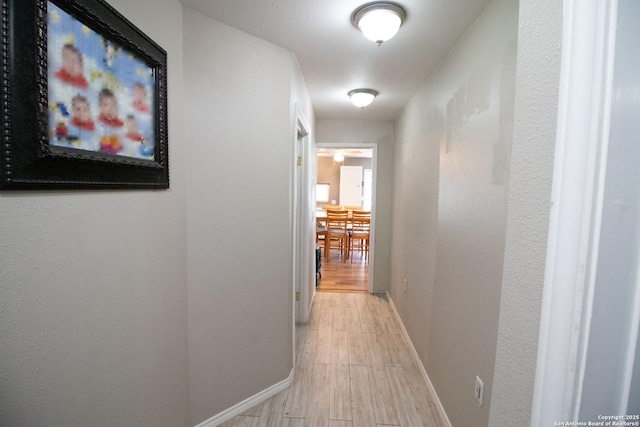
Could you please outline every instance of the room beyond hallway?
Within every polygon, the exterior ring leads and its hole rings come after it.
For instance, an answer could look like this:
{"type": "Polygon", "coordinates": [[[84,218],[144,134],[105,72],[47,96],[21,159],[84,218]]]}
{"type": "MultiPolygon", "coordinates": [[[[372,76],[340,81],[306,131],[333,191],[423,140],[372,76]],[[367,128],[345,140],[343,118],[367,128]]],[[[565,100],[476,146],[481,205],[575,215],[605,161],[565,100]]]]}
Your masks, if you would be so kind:
{"type": "Polygon", "coordinates": [[[283,426],[301,427],[314,426],[345,427],[398,426],[414,427],[421,426],[435,427],[444,425],[418,368],[412,358],[390,304],[383,296],[351,293],[317,293],[308,324],[297,326],[297,370],[292,386],[245,413],[226,422],[222,426],[262,426],[266,427],[283,426]]]}

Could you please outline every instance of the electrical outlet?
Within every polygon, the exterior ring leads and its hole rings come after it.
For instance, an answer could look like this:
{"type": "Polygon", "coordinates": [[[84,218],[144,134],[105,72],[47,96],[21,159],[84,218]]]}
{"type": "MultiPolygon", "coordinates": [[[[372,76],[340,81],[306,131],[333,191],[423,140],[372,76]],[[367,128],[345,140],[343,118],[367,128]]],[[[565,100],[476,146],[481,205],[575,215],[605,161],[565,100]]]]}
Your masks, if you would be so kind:
{"type": "Polygon", "coordinates": [[[482,406],[483,398],[483,389],[484,385],[481,379],[477,376],[476,377],[475,386],[475,390],[474,392],[475,398],[480,406],[482,406]]]}

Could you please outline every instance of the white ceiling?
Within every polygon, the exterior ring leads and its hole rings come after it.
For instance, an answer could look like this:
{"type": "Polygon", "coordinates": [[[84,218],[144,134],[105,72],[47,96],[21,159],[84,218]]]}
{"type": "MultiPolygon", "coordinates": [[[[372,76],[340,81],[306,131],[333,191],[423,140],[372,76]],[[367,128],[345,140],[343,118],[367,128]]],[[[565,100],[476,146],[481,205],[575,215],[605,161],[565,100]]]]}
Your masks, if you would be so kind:
{"type": "Polygon", "coordinates": [[[380,120],[395,119],[425,79],[438,65],[491,0],[397,0],[407,10],[407,18],[396,37],[379,46],[365,38],[351,23],[350,19],[354,10],[368,1],[358,0],[180,0],[184,5],[214,19],[290,50],[296,55],[311,97],[317,119],[357,119],[380,120]],[[347,92],[356,88],[372,88],[380,93],[371,105],[361,110],[350,103],[347,92]]]}

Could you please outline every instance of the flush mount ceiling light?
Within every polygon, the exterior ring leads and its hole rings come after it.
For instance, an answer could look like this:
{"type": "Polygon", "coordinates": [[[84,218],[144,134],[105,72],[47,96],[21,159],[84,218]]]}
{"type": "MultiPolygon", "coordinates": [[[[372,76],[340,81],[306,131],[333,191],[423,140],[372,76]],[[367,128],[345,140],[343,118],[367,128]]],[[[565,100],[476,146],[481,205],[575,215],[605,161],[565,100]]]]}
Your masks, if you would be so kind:
{"type": "Polygon", "coordinates": [[[394,3],[386,2],[375,2],[366,4],[355,10],[351,18],[353,25],[360,29],[365,37],[375,42],[379,45],[395,36],[406,17],[406,11],[400,6],[394,3]]]}
{"type": "Polygon", "coordinates": [[[352,102],[355,106],[363,108],[371,104],[374,99],[378,94],[378,92],[372,89],[355,89],[347,93],[350,98],[352,102]]]}

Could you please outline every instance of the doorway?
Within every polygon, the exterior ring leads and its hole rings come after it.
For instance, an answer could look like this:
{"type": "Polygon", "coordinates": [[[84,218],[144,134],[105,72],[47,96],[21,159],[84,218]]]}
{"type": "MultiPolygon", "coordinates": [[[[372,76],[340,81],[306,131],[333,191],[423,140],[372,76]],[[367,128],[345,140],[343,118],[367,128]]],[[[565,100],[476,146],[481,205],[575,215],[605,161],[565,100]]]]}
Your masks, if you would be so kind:
{"type": "Polygon", "coordinates": [[[293,210],[292,214],[293,222],[293,309],[294,329],[293,348],[295,361],[295,323],[306,323],[314,296],[314,267],[315,259],[312,255],[313,245],[315,237],[315,220],[310,202],[312,194],[310,184],[313,180],[313,163],[310,159],[314,150],[311,143],[310,125],[300,106],[296,104],[296,121],[294,145],[294,165],[292,200],[293,210]]]}
{"type": "Polygon", "coordinates": [[[563,51],[552,203],[536,377],[531,425],[546,425],[561,419],[583,425],[605,419],[603,414],[611,414],[614,421],[637,420],[640,408],[640,264],[640,189],[638,168],[634,161],[640,154],[636,139],[639,131],[640,101],[636,95],[640,81],[637,40],[640,33],[640,5],[634,0],[615,0],[596,2],[569,0],[565,5],[563,51]]]}
{"type": "Polygon", "coordinates": [[[354,248],[350,256],[346,254],[341,255],[340,251],[331,249],[328,254],[322,249],[322,264],[316,290],[320,292],[356,292],[371,293],[373,289],[373,278],[375,219],[375,172],[377,148],[375,144],[362,143],[357,144],[317,143],[316,170],[316,187],[322,190],[316,192],[315,212],[322,216],[327,208],[338,207],[348,210],[356,209],[370,213],[370,235],[368,243],[368,252],[362,248],[354,248]]]}

